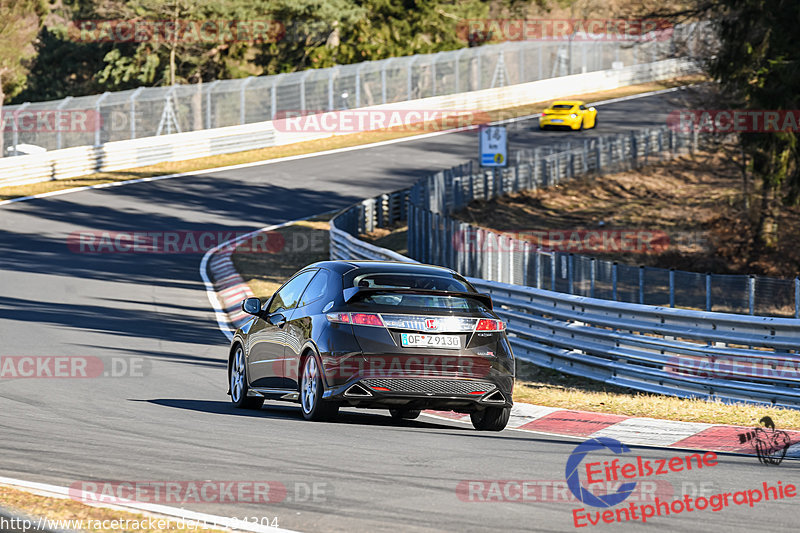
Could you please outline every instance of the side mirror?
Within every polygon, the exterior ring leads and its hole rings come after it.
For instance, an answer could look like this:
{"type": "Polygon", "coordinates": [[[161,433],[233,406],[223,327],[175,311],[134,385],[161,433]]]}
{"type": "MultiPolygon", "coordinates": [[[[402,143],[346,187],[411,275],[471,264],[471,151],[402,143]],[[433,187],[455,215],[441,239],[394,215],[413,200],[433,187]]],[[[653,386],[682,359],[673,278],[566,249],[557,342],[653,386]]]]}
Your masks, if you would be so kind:
{"type": "Polygon", "coordinates": [[[259,298],[254,297],[250,297],[242,301],[241,307],[243,312],[251,315],[260,316],[261,312],[261,302],[259,298]]]}

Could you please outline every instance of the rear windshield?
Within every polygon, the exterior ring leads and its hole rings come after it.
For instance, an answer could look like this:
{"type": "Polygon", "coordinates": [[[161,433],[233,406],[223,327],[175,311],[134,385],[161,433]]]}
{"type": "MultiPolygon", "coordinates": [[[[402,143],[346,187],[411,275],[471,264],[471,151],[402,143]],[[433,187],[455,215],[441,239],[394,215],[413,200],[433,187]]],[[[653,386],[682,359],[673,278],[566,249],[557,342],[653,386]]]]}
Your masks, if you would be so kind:
{"type": "Polygon", "coordinates": [[[402,272],[382,272],[360,273],[356,271],[345,274],[344,287],[387,288],[397,288],[439,290],[462,292],[476,292],[469,283],[459,276],[451,275],[424,275],[402,272]]]}
{"type": "Polygon", "coordinates": [[[561,110],[567,110],[571,109],[574,105],[562,104],[559,104],[551,106],[552,109],[561,110]]]}
{"type": "Polygon", "coordinates": [[[479,301],[469,297],[419,294],[400,294],[388,292],[395,289],[444,290],[442,291],[476,293],[475,289],[461,276],[445,273],[441,275],[419,274],[404,272],[370,272],[366,273],[357,270],[346,273],[344,281],[344,288],[359,287],[377,289],[386,288],[388,293],[365,294],[359,298],[357,303],[398,308],[406,308],[471,311],[486,310],[485,306],[479,301]]]}
{"type": "Polygon", "coordinates": [[[358,299],[357,303],[378,306],[392,307],[398,309],[415,309],[421,311],[433,309],[440,310],[450,310],[476,312],[488,310],[485,306],[477,300],[469,297],[407,294],[378,293],[366,295],[358,299]]]}

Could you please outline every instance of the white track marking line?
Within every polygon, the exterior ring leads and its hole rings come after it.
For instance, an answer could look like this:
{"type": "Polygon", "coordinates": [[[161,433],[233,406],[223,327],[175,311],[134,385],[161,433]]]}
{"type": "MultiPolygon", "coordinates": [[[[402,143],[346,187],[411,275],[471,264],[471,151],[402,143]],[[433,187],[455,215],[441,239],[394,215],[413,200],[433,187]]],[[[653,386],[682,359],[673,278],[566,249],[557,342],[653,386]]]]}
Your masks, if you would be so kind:
{"type": "MultiPolygon", "coordinates": [[[[203,522],[207,524],[230,529],[234,531],[246,531],[258,533],[298,533],[292,530],[241,521],[236,519],[203,513],[162,505],[123,500],[119,503],[111,504],[96,502],[83,502],[79,500],[75,500],[90,506],[115,510],[129,511],[133,510],[181,519],[188,521],[203,522]]],[[[73,499],[69,488],[47,484],[27,481],[4,477],[0,477],[0,485],[6,485],[49,497],[55,497],[65,499],[73,499]]]]}
{"type": "MultiPolygon", "coordinates": [[[[0,201],[0,207],[14,203],[90,190],[163,180],[167,179],[200,175],[227,171],[298,160],[315,157],[330,155],[406,142],[410,142],[427,138],[478,129],[480,125],[472,125],[458,128],[366,144],[323,151],[239,164],[172,174],[79,187],[0,201]]],[[[689,86],[676,87],[621,97],[592,103],[591,106],[596,106],[632,100],[677,91],[689,86]]],[[[491,124],[502,124],[534,119],[542,115],[539,113],[492,122],[491,124]]]]}

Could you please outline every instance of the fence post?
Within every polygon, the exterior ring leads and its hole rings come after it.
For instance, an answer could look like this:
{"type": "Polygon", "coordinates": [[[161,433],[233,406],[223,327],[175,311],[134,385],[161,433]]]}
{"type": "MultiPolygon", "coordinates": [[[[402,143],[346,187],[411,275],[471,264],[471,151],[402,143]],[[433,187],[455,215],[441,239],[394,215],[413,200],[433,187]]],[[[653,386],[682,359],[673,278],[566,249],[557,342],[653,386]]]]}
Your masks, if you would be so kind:
{"type": "Polygon", "coordinates": [[[612,265],[612,300],[617,301],[618,291],[618,264],[615,260],[612,265]]]}
{"type": "MultiPolygon", "coordinates": [[[[131,139],[135,138],[134,103],[132,98],[142,90],[140,86],[131,96],[129,99],[131,102],[131,110],[130,114],[131,126],[131,139]]],[[[71,96],[67,96],[56,108],[59,113],[57,113],[57,123],[60,118],[61,113],[59,112],[74,98],[71,96]]],[[[62,149],[62,129],[57,127],[57,149],[62,149]]],[[[96,117],[96,125],[99,125],[99,117],[96,117]]]]}
{"type": "Polygon", "coordinates": [[[253,76],[250,76],[240,83],[240,124],[243,125],[246,123],[246,88],[249,83],[253,80],[253,76]]]}
{"type": "Polygon", "coordinates": [[[748,289],[749,311],[749,315],[754,315],[754,310],[755,288],[755,282],[756,280],[754,275],[749,275],[748,282],[748,289]]]}
{"type": "Polygon", "coordinates": [[[706,297],[706,301],[705,308],[706,306],[706,311],[710,312],[712,310],[711,293],[711,273],[706,273],[705,281],[706,297]]]}
{"type": "MultiPolygon", "coordinates": [[[[96,115],[95,122],[95,141],[94,145],[98,147],[101,143],[101,132],[100,107],[102,103],[111,93],[106,90],[95,103],[95,111],[96,115]]],[[[173,85],[167,94],[167,98],[171,98],[171,94],[174,89],[173,85]]],[[[15,149],[17,143],[15,138],[15,149]]]]}
{"type": "Polygon", "coordinates": [[[595,297],[595,293],[596,271],[596,258],[592,257],[590,260],[590,297],[593,298],[595,297]]]}
{"type": "Polygon", "coordinates": [[[639,303],[644,305],[644,275],[645,269],[644,265],[640,265],[639,270],[639,303]]]}
{"type": "Polygon", "coordinates": [[[672,267],[669,272],[669,304],[670,308],[675,308],[675,271],[672,267]]]}
{"type": "Polygon", "coordinates": [[[796,277],[794,281],[795,297],[795,317],[796,319],[800,318],[800,277],[796,277]]]}
{"type": "Polygon", "coordinates": [[[536,285],[537,289],[542,289],[543,279],[542,269],[543,265],[542,258],[541,249],[537,248],[536,253],[536,285]]]}
{"type": "Polygon", "coordinates": [[[529,241],[523,241],[522,260],[522,285],[529,286],[529,280],[530,256],[531,249],[529,241]]]}
{"type": "Polygon", "coordinates": [[[574,289],[574,254],[569,252],[568,261],[568,272],[569,294],[575,294],[574,289]]]}

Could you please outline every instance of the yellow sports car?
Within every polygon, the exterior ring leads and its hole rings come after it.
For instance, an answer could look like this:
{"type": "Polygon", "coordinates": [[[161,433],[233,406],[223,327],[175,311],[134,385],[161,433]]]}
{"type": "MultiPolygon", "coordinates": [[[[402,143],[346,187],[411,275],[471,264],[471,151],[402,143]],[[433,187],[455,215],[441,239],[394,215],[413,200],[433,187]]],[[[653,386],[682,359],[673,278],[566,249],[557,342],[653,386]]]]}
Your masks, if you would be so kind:
{"type": "Polygon", "coordinates": [[[549,107],[543,111],[539,119],[539,123],[540,129],[555,128],[569,128],[573,130],[590,129],[595,128],[597,124],[597,110],[593,107],[587,107],[583,101],[556,101],[549,107]]]}

